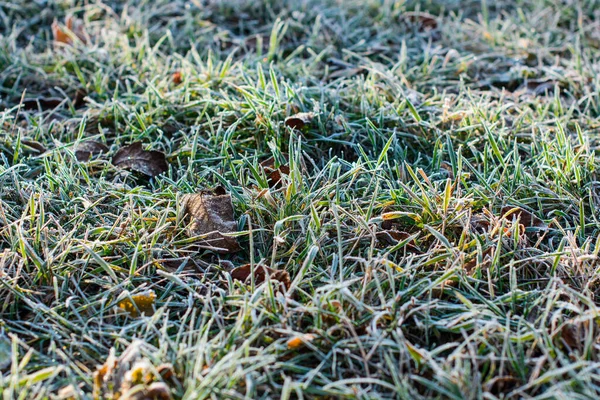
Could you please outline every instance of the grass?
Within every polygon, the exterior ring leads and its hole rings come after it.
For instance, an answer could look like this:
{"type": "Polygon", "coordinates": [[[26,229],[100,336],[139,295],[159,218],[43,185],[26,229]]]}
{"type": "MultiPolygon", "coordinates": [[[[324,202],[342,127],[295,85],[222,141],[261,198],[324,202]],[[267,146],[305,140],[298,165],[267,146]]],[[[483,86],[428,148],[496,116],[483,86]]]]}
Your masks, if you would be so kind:
{"type": "Polygon", "coordinates": [[[358,0],[265,0],[88,2],[84,1],[0,1],[0,244],[0,392],[4,399],[111,398],[109,384],[94,394],[94,372],[113,355],[122,369],[111,375],[108,383],[129,379],[131,399],[150,399],[149,384],[137,375],[141,370],[166,384],[173,399],[347,398],[352,399],[588,399],[600,396],[600,328],[598,324],[600,204],[598,170],[600,135],[600,3],[595,0],[416,1],[358,0]],[[182,217],[182,196],[219,186],[231,192],[243,251],[231,255],[197,250],[182,217]],[[169,172],[149,180],[112,166],[109,156],[136,140],[167,155],[169,172]],[[231,269],[248,263],[288,271],[293,283],[285,291],[273,280],[248,284],[231,279],[231,269]],[[53,44],[51,25],[56,18],[61,24],[72,13],[84,23],[87,43],[53,44]],[[131,317],[116,305],[150,289],[156,294],[153,315],[131,317]],[[89,138],[107,144],[110,153],[87,162],[76,161],[76,145],[89,138]],[[270,188],[262,161],[271,157],[291,169],[280,188],[270,188]],[[314,121],[301,130],[285,127],[285,118],[298,112],[314,112],[314,121]],[[77,90],[87,93],[85,101],[76,100],[77,90]],[[139,362],[131,367],[123,352],[139,362]],[[49,107],[47,98],[62,100],[49,107]]]}

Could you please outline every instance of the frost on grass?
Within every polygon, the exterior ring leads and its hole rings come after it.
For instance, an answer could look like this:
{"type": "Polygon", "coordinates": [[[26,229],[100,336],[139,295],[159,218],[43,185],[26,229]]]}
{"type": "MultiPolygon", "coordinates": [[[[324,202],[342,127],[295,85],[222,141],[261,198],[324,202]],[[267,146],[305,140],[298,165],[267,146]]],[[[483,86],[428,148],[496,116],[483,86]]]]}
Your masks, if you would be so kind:
{"type": "Polygon", "coordinates": [[[225,398],[578,399],[600,397],[599,258],[600,211],[598,70],[600,49],[597,1],[492,1],[266,0],[86,2],[79,4],[15,0],[0,4],[0,300],[0,389],[4,397],[37,400],[56,398],[130,398],[218,399],[225,398]],[[199,192],[221,183],[231,192],[199,192]],[[141,342],[139,358],[127,348],[141,342]]]}

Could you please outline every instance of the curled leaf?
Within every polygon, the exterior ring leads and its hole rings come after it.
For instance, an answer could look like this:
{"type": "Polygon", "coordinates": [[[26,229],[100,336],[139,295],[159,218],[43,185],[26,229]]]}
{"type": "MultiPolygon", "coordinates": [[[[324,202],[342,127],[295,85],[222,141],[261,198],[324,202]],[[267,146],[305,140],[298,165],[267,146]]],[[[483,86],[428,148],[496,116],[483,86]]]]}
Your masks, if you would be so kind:
{"type": "Polygon", "coordinates": [[[305,126],[310,124],[314,118],[314,113],[310,112],[301,112],[303,113],[298,113],[289,117],[285,121],[285,125],[291,128],[300,130],[304,128],[305,126]]]}
{"type": "MultiPolygon", "coordinates": [[[[287,291],[291,285],[291,281],[289,273],[284,270],[277,270],[261,265],[254,265],[254,280],[257,285],[263,283],[268,275],[271,280],[281,282],[287,291]]],[[[236,268],[230,272],[232,279],[241,281],[248,284],[251,280],[252,270],[252,264],[247,264],[236,268]]]]}
{"type": "Polygon", "coordinates": [[[188,194],[183,197],[184,210],[185,214],[191,217],[192,221],[190,228],[190,235],[195,236],[203,236],[200,240],[200,245],[220,253],[232,253],[241,250],[236,238],[224,235],[222,234],[232,233],[237,231],[237,223],[234,217],[234,213],[232,201],[230,194],[224,194],[216,195],[204,193],[198,193],[196,194],[188,194]]]}
{"type": "Polygon", "coordinates": [[[154,304],[156,299],[156,295],[153,290],[149,290],[138,294],[136,294],[122,300],[118,303],[118,307],[128,312],[131,317],[137,317],[141,314],[150,315],[154,314],[154,304]]]}
{"type": "Polygon", "coordinates": [[[95,141],[90,140],[88,141],[82,142],[76,147],[75,154],[78,161],[83,162],[90,160],[94,156],[103,153],[108,152],[108,147],[102,143],[95,141]]]}
{"type": "Polygon", "coordinates": [[[157,151],[148,151],[143,149],[141,142],[136,142],[130,145],[125,146],[118,150],[112,159],[112,162],[115,166],[131,170],[153,177],[165,172],[168,170],[168,165],[164,153],[157,151]]]}

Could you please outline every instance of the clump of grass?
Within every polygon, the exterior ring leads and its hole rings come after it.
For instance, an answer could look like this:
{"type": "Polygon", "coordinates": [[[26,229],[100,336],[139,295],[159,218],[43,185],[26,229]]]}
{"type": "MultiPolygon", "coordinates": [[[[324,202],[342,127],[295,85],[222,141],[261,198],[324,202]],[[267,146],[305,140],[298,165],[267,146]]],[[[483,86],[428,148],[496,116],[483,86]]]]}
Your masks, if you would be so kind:
{"type": "Polygon", "coordinates": [[[225,398],[594,398],[598,396],[598,208],[599,47],[596,2],[559,3],[541,0],[488,2],[428,1],[225,1],[213,2],[164,1],[92,4],[71,1],[43,4],[21,1],[0,4],[0,299],[0,391],[5,398],[94,398],[94,372],[113,354],[117,359],[133,347],[157,381],[164,381],[174,399],[225,398]],[[222,186],[232,197],[241,252],[221,255],[198,247],[181,218],[184,195],[222,186]],[[117,149],[137,141],[168,156],[169,171],[152,179],[121,171],[110,162],[117,149]],[[89,41],[53,44],[50,25],[69,13],[82,21],[89,41]],[[246,264],[290,273],[289,289],[270,276],[243,281],[232,279],[231,270],[246,264]],[[84,162],[77,160],[76,146],[89,139],[105,144],[109,151],[84,162]],[[124,313],[118,305],[152,292],[153,313],[124,313]],[[285,126],[286,118],[301,111],[315,115],[301,130],[285,126]],[[287,167],[275,186],[270,174],[282,165],[287,167]],[[166,364],[171,375],[157,373],[166,364]],[[435,15],[424,25],[424,13],[435,15]]]}

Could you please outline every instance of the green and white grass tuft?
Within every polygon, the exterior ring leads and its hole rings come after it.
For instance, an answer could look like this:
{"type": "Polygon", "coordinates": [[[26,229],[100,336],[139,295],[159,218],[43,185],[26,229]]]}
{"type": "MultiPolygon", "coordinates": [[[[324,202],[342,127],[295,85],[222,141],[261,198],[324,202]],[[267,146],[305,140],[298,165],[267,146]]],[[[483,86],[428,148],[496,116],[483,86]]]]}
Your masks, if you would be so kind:
{"type": "Polygon", "coordinates": [[[93,374],[114,349],[117,356],[139,339],[142,353],[154,366],[171,363],[176,377],[170,384],[174,399],[354,398],[359,399],[587,399],[600,397],[599,254],[600,4],[597,0],[411,1],[365,0],[79,1],[0,1],[0,391],[3,399],[56,399],[61,389],[73,384],[76,398],[92,398],[93,374]],[[181,196],[220,185],[232,194],[243,251],[232,256],[199,252],[189,240],[181,216],[181,196]],[[168,155],[170,172],[149,181],[120,172],[109,161],[119,147],[137,141],[168,155]],[[231,280],[230,269],[248,263],[289,271],[293,284],[283,293],[271,280],[252,286],[231,280]],[[71,45],[52,44],[51,24],[69,13],[83,21],[89,40],[71,45]],[[157,294],[154,316],[128,317],[114,307],[121,299],[151,289],[157,294]],[[291,167],[281,188],[270,190],[261,161],[271,157],[291,167]],[[76,161],[76,144],[89,139],[107,143],[110,153],[86,163],[76,161]],[[520,207],[544,222],[538,226],[520,226],[501,210],[520,207]],[[297,112],[314,112],[315,120],[301,132],[285,127],[284,118],[297,112]],[[21,99],[65,98],[57,108],[22,107],[21,99]],[[395,245],[379,240],[377,233],[390,227],[409,234],[395,245]],[[288,348],[288,339],[313,335],[301,348],[288,348]],[[72,100],[77,89],[88,93],[83,106],[72,100]],[[425,27],[424,11],[436,17],[437,27],[425,27]],[[33,140],[48,149],[42,155],[31,146],[33,140]],[[178,70],[183,82],[172,82],[178,70]]]}

